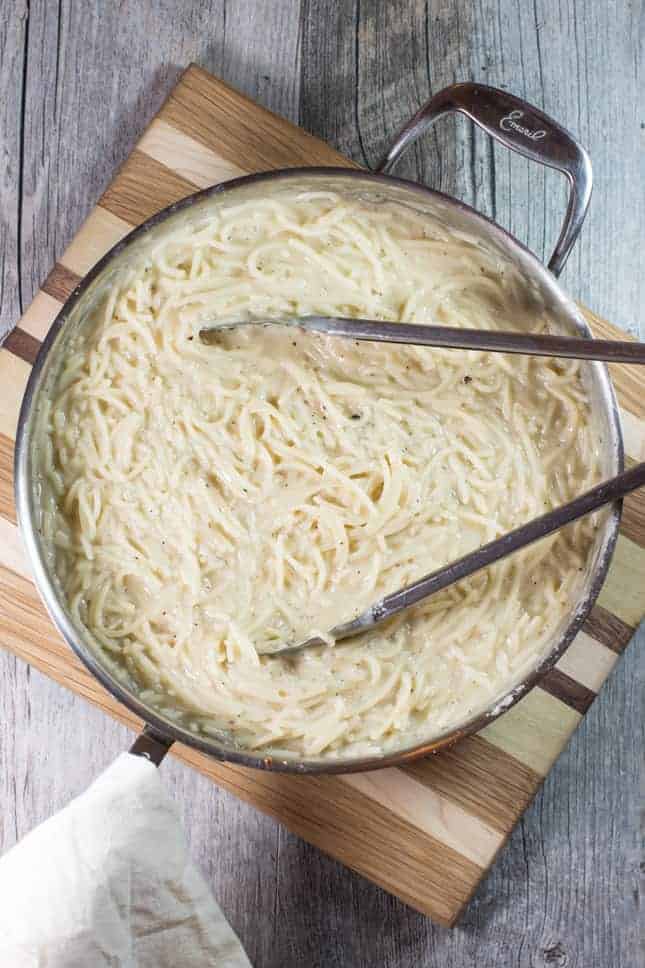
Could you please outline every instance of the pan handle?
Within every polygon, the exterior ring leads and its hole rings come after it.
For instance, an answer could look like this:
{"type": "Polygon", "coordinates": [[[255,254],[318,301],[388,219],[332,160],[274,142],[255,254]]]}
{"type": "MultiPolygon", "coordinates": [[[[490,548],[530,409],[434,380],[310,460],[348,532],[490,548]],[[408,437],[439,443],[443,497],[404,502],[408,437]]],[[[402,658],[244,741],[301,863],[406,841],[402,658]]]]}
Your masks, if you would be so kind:
{"type": "Polygon", "coordinates": [[[173,739],[162,734],[152,727],[146,724],[143,729],[139,734],[129,750],[131,754],[146,758],[156,766],[159,766],[173,743],[173,739]]]}
{"type": "Polygon", "coordinates": [[[561,232],[548,265],[549,270],[557,277],[561,272],[581,229],[590,200],[592,188],[592,168],[587,152],[574,136],[541,111],[507,92],[477,83],[467,82],[447,87],[432,97],[402,129],[395,138],[375,171],[388,174],[407,147],[416,141],[437,120],[447,114],[457,112],[467,116],[494,139],[529,159],[565,173],[570,185],[569,201],[561,232]]]}

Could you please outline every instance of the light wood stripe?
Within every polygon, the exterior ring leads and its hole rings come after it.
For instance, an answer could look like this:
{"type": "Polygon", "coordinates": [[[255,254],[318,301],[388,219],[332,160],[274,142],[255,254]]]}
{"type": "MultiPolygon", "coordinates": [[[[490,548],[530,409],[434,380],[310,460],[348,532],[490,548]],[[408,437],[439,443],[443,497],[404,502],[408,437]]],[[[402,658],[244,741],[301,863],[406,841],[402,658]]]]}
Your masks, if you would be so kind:
{"type": "Polygon", "coordinates": [[[195,192],[195,186],[149,156],[135,149],[125,163],[114,181],[105,192],[99,201],[99,205],[118,218],[133,226],[140,224],[167,206],[195,192]]]}
{"type": "Polygon", "coordinates": [[[491,828],[504,835],[510,830],[533,797],[541,781],[541,776],[479,735],[473,735],[462,740],[455,746],[436,755],[409,764],[401,769],[446,798],[461,805],[470,814],[478,817],[491,828]],[[495,777],[495,782],[491,784],[491,777],[495,777]]]}
{"type": "Polygon", "coordinates": [[[597,693],[610,673],[618,657],[617,653],[594,639],[588,633],[583,631],[578,634],[557,664],[558,669],[588,689],[597,693]]]}
{"type": "Polygon", "coordinates": [[[619,536],[608,577],[598,598],[598,604],[615,615],[628,625],[636,626],[643,619],[643,591],[645,587],[645,550],[622,534],[619,536]]]}
{"type": "MultiPolygon", "coordinates": [[[[645,460],[645,422],[637,417],[628,410],[621,406],[620,414],[626,454],[636,461],[640,461],[645,460]]],[[[622,387],[618,395],[622,398],[622,387]]]]}
{"type": "Polygon", "coordinates": [[[361,792],[371,800],[387,806],[413,827],[449,847],[472,862],[484,868],[490,864],[501,844],[500,832],[489,827],[476,816],[465,811],[453,800],[447,799],[429,785],[418,782],[414,775],[392,768],[367,773],[351,774],[343,777],[343,782],[353,789],[361,792]]]}
{"type": "Polygon", "coordinates": [[[201,189],[248,174],[238,163],[233,163],[224,159],[218,154],[164,121],[157,119],[151,124],[138,145],[139,150],[176,172],[190,183],[201,189]]]}
{"type": "Polygon", "coordinates": [[[59,262],[77,276],[83,276],[118,242],[132,230],[133,225],[122,219],[99,205],[90,214],[80,228],[59,262]]]}
{"type": "Polygon", "coordinates": [[[481,734],[484,738],[516,759],[542,778],[546,775],[580,721],[580,714],[540,688],[536,688],[498,719],[485,728],[481,734]]]}
{"type": "Polygon", "coordinates": [[[62,303],[57,299],[40,290],[20,320],[20,327],[41,343],[44,339],[62,307],[62,303]]]}
{"type": "Polygon", "coordinates": [[[0,516],[0,547],[2,551],[2,565],[24,578],[31,579],[31,572],[18,528],[11,521],[0,516]]]}
{"type": "Polygon", "coordinates": [[[326,144],[308,134],[302,129],[260,107],[219,80],[213,78],[196,65],[191,65],[160,111],[159,117],[168,124],[213,151],[235,166],[244,158],[244,167],[249,173],[275,169],[318,165],[329,166],[358,167],[326,144]]]}
{"type": "MultiPolygon", "coordinates": [[[[578,682],[597,692],[597,687],[593,683],[596,678],[595,667],[607,665],[607,675],[613,665],[615,656],[623,649],[616,649],[615,644],[609,644],[605,641],[606,633],[598,623],[597,615],[601,613],[608,615],[605,611],[596,606],[584,627],[577,635],[557,664],[557,668],[571,676],[578,682]]],[[[631,637],[632,630],[613,616],[610,616],[614,623],[618,623],[626,633],[622,648],[631,637]]]]}
{"type": "Polygon", "coordinates": [[[590,636],[618,654],[622,653],[634,634],[634,627],[624,622],[616,616],[596,603],[585,623],[584,628],[590,636]]]}
{"type": "Polygon", "coordinates": [[[10,439],[15,440],[16,431],[21,402],[31,369],[29,364],[3,347],[0,347],[0,373],[2,377],[0,384],[0,432],[10,439]]]}
{"type": "Polygon", "coordinates": [[[13,497],[13,441],[0,432],[0,517],[16,525],[16,516],[13,497]]]}

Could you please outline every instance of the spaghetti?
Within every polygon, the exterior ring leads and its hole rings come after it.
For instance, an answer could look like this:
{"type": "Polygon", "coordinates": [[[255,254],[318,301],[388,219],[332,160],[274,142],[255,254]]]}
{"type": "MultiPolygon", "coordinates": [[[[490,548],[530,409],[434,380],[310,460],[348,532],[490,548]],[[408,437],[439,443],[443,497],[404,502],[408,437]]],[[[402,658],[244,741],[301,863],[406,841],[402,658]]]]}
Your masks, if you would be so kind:
{"type": "Polygon", "coordinates": [[[124,666],[155,702],[168,701],[206,729],[229,731],[243,747],[312,756],[365,755],[413,743],[462,719],[503,692],[546,647],[569,608],[592,544],[593,521],[581,522],[433,597],[384,626],[349,642],[308,650],[294,663],[263,654],[346,621],[377,599],[579,493],[598,479],[598,463],[589,428],[589,407],[579,362],[355,342],[274,326],[229,331],[215,346],[202,346],[197,333],[205,321],[238,316],[318,313],[505,329],[548,330],[549,315],[482,246],[401,205],[370,205],[332,192],[290,192],[277,199],[222,206],[205,219],[161,240],[113,287],[71,346],[47,416],[45,535],[55,548],[57,572],[72,611],[105,650],[124,666]]]}

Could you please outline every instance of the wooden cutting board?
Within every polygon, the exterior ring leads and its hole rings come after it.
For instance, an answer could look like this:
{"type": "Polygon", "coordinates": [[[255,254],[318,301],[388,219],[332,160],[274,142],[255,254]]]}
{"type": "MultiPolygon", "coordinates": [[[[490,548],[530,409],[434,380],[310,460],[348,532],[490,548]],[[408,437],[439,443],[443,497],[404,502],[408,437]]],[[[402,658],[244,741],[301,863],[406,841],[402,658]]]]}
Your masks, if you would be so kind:
{"type": "MultiPolygon", "coordinates": [[[[265,773],[219,764],[189,749],[174,747],[174,753],[227,789],[283,822],[288,828],[441,923],[452,925],[567,741],[580,722],[645,612],[645,495],[638,494],[626,500],[623,523],[609,577],[589,621],[554,670],[514,708],[477,736],[470,737],[448,752],[401,768],[344,777],[304,778],[265,773]]],[[[0,642],[14,653],[132,727],[140,725],[91,678],[54,630],[33,586],[17,530],[12,491],[13,448],[20,402],[37,349],[66,297],[99,257],[136,225],[165,206],[205,186],[250,172],[301,165],[350,165],[348,161],[325,144],[245,98],[194,65],[188,69],[56,266],[0,353],[0,642]]],[[[631,460],[645,459],[645,371],[619,364],[612,371],[620,401],[627,452],[631,460]]],[[[585,310],[596,336],[615,337],[625,335],[585,310]]]]}

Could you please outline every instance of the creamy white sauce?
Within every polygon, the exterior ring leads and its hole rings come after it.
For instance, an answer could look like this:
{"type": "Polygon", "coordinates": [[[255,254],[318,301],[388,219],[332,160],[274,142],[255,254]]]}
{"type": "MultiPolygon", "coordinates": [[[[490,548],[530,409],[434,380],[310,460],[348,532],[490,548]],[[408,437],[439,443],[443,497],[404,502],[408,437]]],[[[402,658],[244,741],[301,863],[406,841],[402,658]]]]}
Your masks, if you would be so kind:
{"type": "Polygon", "coordinates": [[[71,350],[51,404],[44,461],[50,488],[44,518],[46,536],[56,545],[56,569],[75,615],[153,698],[183,710],[204,728],[229,730],[242,746],[298,754],[333,756],[372,753],[413,742],[454,723],[500,694],[542,652],[569,607],[590,550],[593,525],[588,519],[441,593],[380,629],[349,642],[309,651],[293,664],[261,655],[350,619],[375,600],[573,496],[598,479],[598,464],[589,429],[589,405],[577,362],[347,341],[278,327],[238,329],[207,348],[197,337],[203,321],[233,316],[315,312],[487,328],[547,330],[550,318],[482,247],[403,207],[368,205],[329,193],[290,194],[276,200],[219,208],[208,221],[163,241],[109,294],[71,350]]]}

